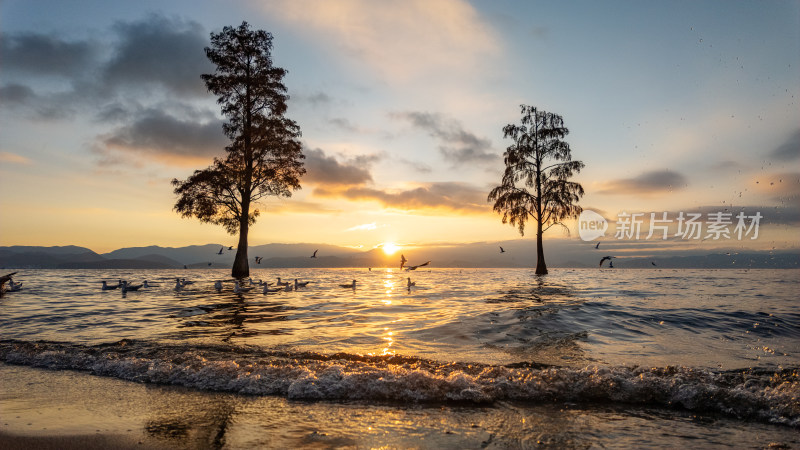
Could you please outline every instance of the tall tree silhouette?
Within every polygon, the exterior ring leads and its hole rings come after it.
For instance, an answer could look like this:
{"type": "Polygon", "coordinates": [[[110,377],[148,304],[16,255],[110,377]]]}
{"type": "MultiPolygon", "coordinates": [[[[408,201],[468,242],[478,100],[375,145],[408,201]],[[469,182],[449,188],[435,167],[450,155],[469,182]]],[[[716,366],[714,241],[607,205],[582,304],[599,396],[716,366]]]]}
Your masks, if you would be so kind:
{"type": "Polygon", "coordinates": [[[206,56],[217,66],[214,74],[203,74],[202,78],[210,92],[217,95],[222,113],[228,120],[223,125],[223,131],[232,142],[225,149],[225,158],[214,158],[213,164],[205,169],[196,171],[186,180],[173,179],[174,192],[179,197],[174,208],[183,217],[195,217],[204,222],[222,225],[232,235],[239,235],[237,251],[232,269],[232,277],[249,277],[249,268],[247,251],[249,227],[254,224],[260,212],[255,206],[259,200],[267,196],[291,197],[292,191],[300,188],[299,178],[304,174],[302,147],[298,139],[301,134],[299,126],[285,116],[288,98],[287,90],[282,81],[287,71],[273,66],[271,54],[272,46],[272,34],[262,30],[252,30],[244,21],[238,28],[226,27],[219,33],[211,33],[211,46],[205,48],[206,56]]]}
{"type": "Polygon", "coordinates": [[[511,138],[513,142],[504,153],[505,170],[500,184],[489,193],[488,201],[494,201],[493,209],[502,215],[502,222],[517,226],[521,235],[524,236],[525,222],[532,218],[537,224],[537,260],[536,275],[548,274],[543,251],[543,232],[557,224],[567,228],[561,221],[581,214],[582,208],[576,204],[584,193],[583,186],[567,180],[584,167],[582,161],[572,161],[569,145],[562,139],[570,132],[564,127],[562,117],[527,105],[521,105],[521,124],[507,124],[503,129],[504,138],[511,138]]]}

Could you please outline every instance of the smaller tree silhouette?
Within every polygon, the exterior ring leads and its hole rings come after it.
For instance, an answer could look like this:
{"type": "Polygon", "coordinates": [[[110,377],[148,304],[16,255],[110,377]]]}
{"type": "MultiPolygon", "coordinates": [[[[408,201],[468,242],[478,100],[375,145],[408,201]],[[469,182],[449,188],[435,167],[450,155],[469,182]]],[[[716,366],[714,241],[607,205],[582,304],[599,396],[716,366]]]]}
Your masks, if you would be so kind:
{"type": "Polygon", "coordinates": [[[525,224],[530,218],[537,222],[537,260],[536,275],[548,274],[543,251],[543,233],[556,224],[566,227],[561,221],[579,216],[583,209],[576,204],[585,192],[580,184],[568,180],[585,166],[581,161],[572,161],[569,144],[562,139],[570,132],[564,127],[562,117],[527,105],[521,105],[521,124],[507,124],[503,129],[504,138],[511,138],[513,142],[504,153],[505,170],[500,184],[489,193],[488,201],[494,201],[493,210],[502,213],[502,222],[517,226],[521,235],[524,236],[525,224]]]}

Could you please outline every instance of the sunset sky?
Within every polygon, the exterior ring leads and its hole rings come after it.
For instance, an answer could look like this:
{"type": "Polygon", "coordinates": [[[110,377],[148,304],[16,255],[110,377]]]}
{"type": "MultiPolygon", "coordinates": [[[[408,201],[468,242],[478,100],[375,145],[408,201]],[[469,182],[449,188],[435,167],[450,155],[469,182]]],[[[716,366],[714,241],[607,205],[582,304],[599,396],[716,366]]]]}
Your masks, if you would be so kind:
{"type": "MultiPolygon", "coordinates": [[[[268,201],[250,233],[250,244],[313,242],[368,248],[388,242],[403,246],[516,239],[519,232],[502,222],[485,199],[503,172],[503,125],[520,121],[519,104],[529,104],[564,116],[573,156],[587,165],[576,178],[587,191],[580,204],[614,221],[622,211],[661,212],[759,211],[764,217],[759,240],[741,244],[760,249],[800,247],[800,1],[574,1],[268,1],[73,1],[1,0],[0,9],[0,245],[82,245],[100,253],[127,246],[236,243],[221,227],[181,218],[172,210],[175,199],[170,181],[209,165],[227,144],[216,99],[206,91],[199,75],[214,71],[204,54],[211,33],[245,21],[274,35],[273,63],[289,71],[284,81],[291,96],[288,115],[301,126],[307,173],[292,198],[268,201]]],[[[574,224],[570,237],[555,228],[547,233],[553,239],[578,239],[574,224]]]]}

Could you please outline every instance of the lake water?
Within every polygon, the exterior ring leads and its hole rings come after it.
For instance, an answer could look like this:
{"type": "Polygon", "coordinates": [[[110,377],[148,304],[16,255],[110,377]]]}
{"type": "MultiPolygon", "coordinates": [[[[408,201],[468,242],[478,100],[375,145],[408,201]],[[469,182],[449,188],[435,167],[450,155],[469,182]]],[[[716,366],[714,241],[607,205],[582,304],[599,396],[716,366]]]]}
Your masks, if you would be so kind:
{"type": "MultiPolygon", "coordinates": [[[[203,270],[101,271],[24,270],[14,277],[24,288],[0,298],[0,372],[6,381],[0,389],[1,420],[11,432],[26,426],[9,417],[48,403],[47,386],[71,386],[75,396],[97,396],[97,389],[126,393],[129,415],[123,428],[162,438],[165,443],[236,447],[316,445],[320,446],[521,447],[706,446],[751,444],[755,447],[799,445],[800,411],[800,270],[680,270],[556,269],[543,278],[526,269],[436,269],[408,272],[389,269],[255,269],[253,279],[311,281],[297,291],[264,294],[260,288],[236,295],[228,271],[203,270]],[[143,396],[180,410],[190,432],[163,435],[148,429],[147,409],[134,400],[143,396]],[[121,279],[159,284],[136,292],[101,291],[101,282],[121,279]],[[230,404],[222,436],[206,408],[208,402],[230,404]],[[179,291],[174,290],[176,276],[195,282],[179,291]],[[223,292],[214,290],[215,280],[224,280],[223,292]],[[338,286],[357,279],[355,290],[338,286]],[[408,277],[417,285],[407,288],[408,277]]],[[[71,419],[56,416],[46,423],[54,430],[71,419]]]]}

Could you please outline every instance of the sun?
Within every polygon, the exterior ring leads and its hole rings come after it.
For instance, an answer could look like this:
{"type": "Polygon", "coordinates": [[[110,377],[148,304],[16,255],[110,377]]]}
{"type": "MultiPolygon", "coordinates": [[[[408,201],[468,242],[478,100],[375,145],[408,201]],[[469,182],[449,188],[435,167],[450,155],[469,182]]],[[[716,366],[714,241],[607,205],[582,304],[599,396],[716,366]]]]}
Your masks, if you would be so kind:
{"type": "Polygon", "coordinates": [[[392,242],[387,242],[382,244],[382,248],[385,254],[388,255],[392,255],[398,251],[401,247],[392,242]]]}

